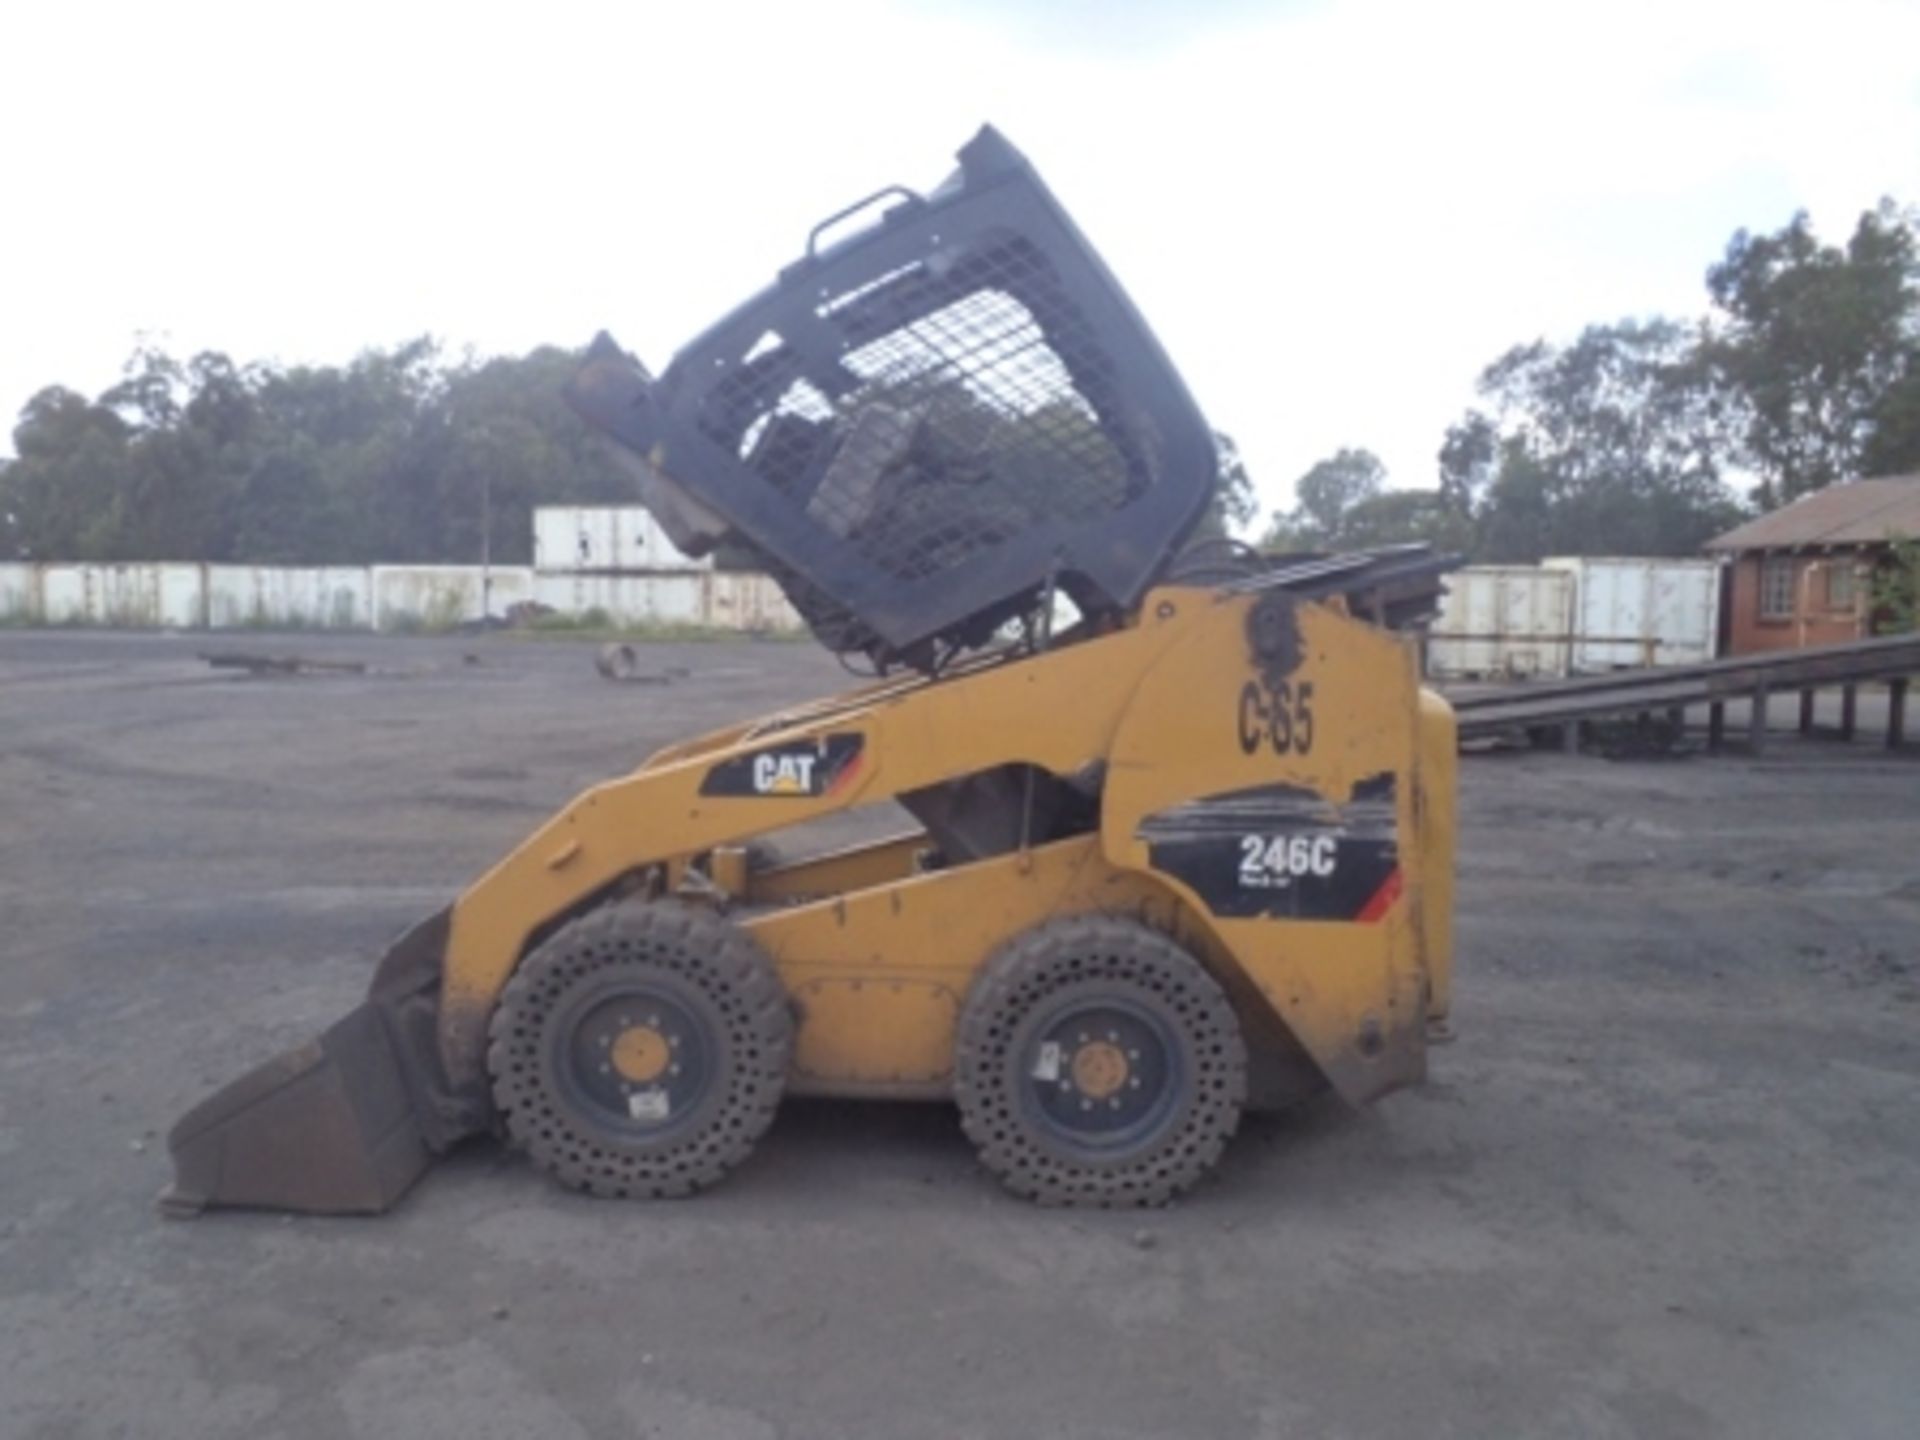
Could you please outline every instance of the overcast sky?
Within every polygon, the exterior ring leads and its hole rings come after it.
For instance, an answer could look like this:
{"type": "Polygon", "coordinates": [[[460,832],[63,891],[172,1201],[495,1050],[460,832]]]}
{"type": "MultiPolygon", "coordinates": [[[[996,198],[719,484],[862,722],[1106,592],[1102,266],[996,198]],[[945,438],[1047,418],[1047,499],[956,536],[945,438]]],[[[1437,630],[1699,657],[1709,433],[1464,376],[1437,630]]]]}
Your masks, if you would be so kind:
{"type": "Polygon", "coordinates": [[[977,124],[990,119],[1030,155],[1146,312],[1215,426],[1236,435],[1270,504],[1316,459],[1345,444],[1373,447],[1401,485],[1433,483],[1434,452],[1482,366],[1515,341],[1568,337],[1586,322],[1703,309],[1702,273],[1735,228],[1774,229],[1803,206],[1836,238],[1882,194],[1920,202],[1920,3],[1910,0],[1304,3],[1281,0],[859,0],[808,4],[332,1],[302,5],[145,0],[135,4],[14,4],[0,18],[0,409],[9,419],[42,384],[103,389],[142,331],[176,349],[327,363],[424,332],[487,353],[582,342],[604,325],[653,366],[796,254],[812,221],[891,180],[930,187],[977,124]]]}

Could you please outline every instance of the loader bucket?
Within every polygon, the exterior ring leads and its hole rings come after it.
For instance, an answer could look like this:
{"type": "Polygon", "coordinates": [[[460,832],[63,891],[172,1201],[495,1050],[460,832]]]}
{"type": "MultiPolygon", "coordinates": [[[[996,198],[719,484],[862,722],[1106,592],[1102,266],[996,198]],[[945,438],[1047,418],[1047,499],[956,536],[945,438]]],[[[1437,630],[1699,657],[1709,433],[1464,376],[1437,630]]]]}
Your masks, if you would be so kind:
{"type": "Polygon", "coordinates": [[[162,1210],[175,1217],[194,1216],[209,1206],[266,1208],[322,1214],[370,1214],[387,1210],[446,1148],[487,1123],[486,1097],[456,1093],[446,1081],[437,1046],[438,980],[447,922],[445,911],[404,935],[381,961],[366,1000],[314,1040],[264,1063],[197,1105],[173,1127],[168,1139],[176,1180],[160,1199],[162,1210]]]}
{"type": "Polygon", "coordinates": [[[413,1114],[400,1069],[378,1010],[369,1002],[358,1007],[319,1038],[267,1062],[198,1105],[173,1128],[169,1140],[177,1178],[162,1203],[169,1213],[192,1214],[210,1205],[274,1208],[324,1213],[374,1213],[387,1209],[427,1167],[431,1158],[413,1114]]]}

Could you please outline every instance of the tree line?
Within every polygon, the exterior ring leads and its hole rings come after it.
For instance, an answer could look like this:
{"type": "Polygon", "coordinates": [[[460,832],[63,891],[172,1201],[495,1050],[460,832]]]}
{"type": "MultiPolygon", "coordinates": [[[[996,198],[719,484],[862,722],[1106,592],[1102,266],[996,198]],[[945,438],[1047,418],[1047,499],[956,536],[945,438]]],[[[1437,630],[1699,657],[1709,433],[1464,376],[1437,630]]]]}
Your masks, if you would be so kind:
{"type": "MultiPolygon", "coordinates": [[[[486,545],[497,563],[531,561],[531,509],[542,504],[636,504],[634,485],[560,396],[581,354],[553,347],[486,361],[448,356],[428,337],[385,350],[368,350],[345,366],[240,365],[220,351],[180,359],[149,343],[135,348],[119,382],[93,399],[58,385],[41,390],[25,405],[13,434],[17,458],[0,461],[0,559],[97,561],[190,560],[270,564],[473,563],[486,545]]],[[[1207,533],[1249,529],[1259,515],[1251,480],[1230,438],[1218,434],[1220,476],[1207,533]]],[[[723,545],[720,564],[751,567],[752,556],[723,545]]]]}
{"type": "MultiPolygon", "coordinates": [[[[1566,344],[1537,340],[1508,350],[1479,375],[1478,402],[1445,432],[1431,488],[1393,488],[1380,460],[1364,448],[1341,449],[1297,479],[1294,506],[1272,515],[1261,539],[1280,549],[1335,549],[1424,539],[1480,560],[1527,562],[1554,553],[1687,554],[1746,515],[1846,478],[1920,469],[1920,218],[1886,200],[1862,216],[1844,245],[1821,242],[1804,213],[1774,234],[1737,233],[1706,275],[1708,312],[1691,322],[1661,317],[1593,325],[1566,344]]],[[[13,432],[16,459],[0,463],[0,558],[115,561],[173,559],[274,563],[473,562],[488,535],[495,560],[528,561],[535,504],[631,502],[631,485],[559,396],[578,356],[554,347],[487,361],[451,356],[423,338],[334,367],[241,363],[215,351],[180,359],[151,344],[135,349],[121,381],[95,398],[52,386],[28,401],[13,432]]],[[[1211,533],[1258,529],[1254,486],[1231,440],[1223,435],[1211,533]]]]}
{"type": "Polygon", "coordinates": [[[1487,562],[1530,562],[1551,554],[1686,555],[1749,515],[1842,480],[1920,470],[1920,217],[1885,200],[1861,216],[1845,244],[1822,243],[1803,212],[1774,234],[1737,233],[1705,275],[1709,310],[1696,320],[1632,319],[1590,326],[1568,344],[1538,340],[1508,349],[1478,376],[1476,404],[1445,432],[1432,488],[1392,489],[1380,459],[1364,448],[1341,449],[1298,478],[1294,506],[1272,515],[1264,541],[1288,549],[1346,548],[1423,539],[1487,562]]]}
{"type": "Polygon", "coordinates": [[[578,356],[554,347],[487,361],[446,356],[430,339],[362,354],[346,366],[241,365],[215,351],[180,360],[151,345],[136,349],[121,381],[93,400],[60,386],[44,389],[27,402],[13,433],[17,457],[0,470],[0,556],[68,560],[199,560],[289,564],[476,561],[489,530],[493,559],[510,564],[531,560],[531,508],[537,504],[631,502],[632,486],[560,397],[578,356]]]}

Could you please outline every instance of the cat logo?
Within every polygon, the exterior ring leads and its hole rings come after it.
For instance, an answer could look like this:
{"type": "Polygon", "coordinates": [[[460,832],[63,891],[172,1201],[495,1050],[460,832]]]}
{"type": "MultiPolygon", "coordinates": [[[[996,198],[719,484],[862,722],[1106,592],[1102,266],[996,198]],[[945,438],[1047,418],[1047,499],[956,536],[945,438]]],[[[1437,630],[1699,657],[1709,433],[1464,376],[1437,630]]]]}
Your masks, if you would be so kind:
{"type": "Polygon", "coordinates": [[[813,774],[819,756],[815,754],[793,754],[764,753],[753,757],[752,777],[755,793],[763,795],[805,795],[813,793],[813,774]]]}
{"type": "Polygon", "coordinates": [[[728,758],[716,764],[704,777],[700,793],[717,796],[786,798],[822,796],[851,781],[859,768],[864,737],[857,733],[838,733],[811,740],[775,745],[728,758]]]}

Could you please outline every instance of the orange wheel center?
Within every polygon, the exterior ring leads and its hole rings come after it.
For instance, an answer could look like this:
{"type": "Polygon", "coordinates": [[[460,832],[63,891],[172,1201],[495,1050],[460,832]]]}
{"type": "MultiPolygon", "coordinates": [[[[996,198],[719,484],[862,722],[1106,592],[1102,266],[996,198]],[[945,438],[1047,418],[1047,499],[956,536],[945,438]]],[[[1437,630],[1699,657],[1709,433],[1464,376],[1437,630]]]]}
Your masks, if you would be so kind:
{"type": "Polygon", "coordinates": [[[1106,1041],[1094,1041],[1081,1046],[1075,1051],[1071,1063],[1071,1075],[1075,1088],[1092,1100],[1106,1099],[1121,1089],[1129,1077],[1129,1063],[1123,1051],[1115,1045],[1106,1041]]]}
{"type": "Polygon", "coordinates": [[[645,1025],[628,1027],[615,1040],[611,1049],[612,1064],[621,1077],[629,1082],[644,1083],[657,1079],[667,1068],[670,1060],[670,1045],[657,1029],[645,1025]]]}

